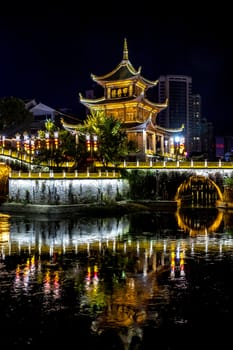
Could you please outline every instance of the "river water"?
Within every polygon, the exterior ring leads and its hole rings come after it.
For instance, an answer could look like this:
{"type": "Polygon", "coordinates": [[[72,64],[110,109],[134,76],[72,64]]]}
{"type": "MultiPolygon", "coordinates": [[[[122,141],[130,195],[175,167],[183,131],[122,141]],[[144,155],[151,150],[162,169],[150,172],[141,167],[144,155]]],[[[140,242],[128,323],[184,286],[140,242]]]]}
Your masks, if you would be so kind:
{"type": "Polygon", "coordinates": [[[225,349],[232,340],[233,308],[233,214],[213,208],[184,208],[176,211],[161,211],[112,217],[82,217],[74,215],[44,216],[0,214],[0,344],[12,346],[62,347],[69,346],[79,349],[188,349],[225,349]]]}

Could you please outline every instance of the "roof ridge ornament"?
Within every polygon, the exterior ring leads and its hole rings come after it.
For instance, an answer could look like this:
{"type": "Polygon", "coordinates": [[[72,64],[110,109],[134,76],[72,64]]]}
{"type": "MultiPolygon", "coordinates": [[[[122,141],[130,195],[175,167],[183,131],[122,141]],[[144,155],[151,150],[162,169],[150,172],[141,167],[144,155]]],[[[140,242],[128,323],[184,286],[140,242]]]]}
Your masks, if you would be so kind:
{"type": "Polygon", "coordinates": [[[124,44],[123,55],[123,59],[124,61],[128,61],[128,49],[127,40],[128,39],[124,38],[124,44]]]}

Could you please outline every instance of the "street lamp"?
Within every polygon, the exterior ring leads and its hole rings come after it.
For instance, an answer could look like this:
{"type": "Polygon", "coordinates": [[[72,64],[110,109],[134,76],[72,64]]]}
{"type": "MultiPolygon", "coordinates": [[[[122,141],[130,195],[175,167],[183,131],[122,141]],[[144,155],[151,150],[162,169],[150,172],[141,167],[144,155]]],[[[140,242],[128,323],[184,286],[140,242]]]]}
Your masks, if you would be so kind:
{"type": "Polygon", "coordinates": [[[29,156],[29,165],[31,169],[31,164],[33,159],[35,148],[35,141],[34,136],[31,136],[31,138],[29,137],[27,137],[25,142],[26,146],[26,152],[29,156]]]}
{"type": "Polygon", "coordinates": [[[22,161],[22,156],[21,141],[21,135],[22,134],[18,133],[14,136],[16,136],[16,142],[17,156],[20,160],[20,167],[21,169],[22,161]]]}
{"type": "Polygon", "coordinates": [[[48,151],[50,148],[50,138],[49,140],[50,136],[50,133],[49,132],[45,132],[45,136],[46,148],[48,151]]]}
{"type": "Polygon", "coordinates": [[[16,136],[16,147],[18,154],[20,150],[21,136],[18,132],[15,136],[16,136]]]}
{"type": "Polygon", "coordinates": [[[97,135],[92,135],[92,138],[90,134],[86,134],[86,147],[88,152],[90,152],[91,165],[93,162],[93,153],[97,151],[98,149],[98,139],[97,135]]]}
{"type": "Polygon", "coordinates": [[[180,136],[177,135],[175,138],[175,150],[176,160],[178,160],[178,156],[180,151],[180,136]]]}
{"type": "Polygon", "coordinates": [[[60,165],[58,163],[57,151],[56,153],[57,149],[58,151],[59,143],[59,133],[58,131],[54,131],[53,134],[52,145],[51,143],[52,151],[52,160],[54,164],[54,161],[56,166],[60,165]]]}
{"type": "Polygon", "coordinates": [[[58,142],[59,132],[58,131],[54,131],[54,141],[55,149],[58,149],[58,142]]]}
{"type": "Polygon", "coordinates": [[[164,141],[165,147],[165,154],[167,157],[168,151],[168,140],[166,140],[164,141]]]}
{"type": "MultiPolygon", "coordinates": [[[[29,137],[28,133],[25,131],[23,134],[23,146],[25,155],[28,153],[27,152],[27,141],[29,137]]],[[[24,155],[24,159],[25,157],[24,155]]]]}
{"type": "Polygon", "coordinates": [[[59,133],[58,131],[54,131],[52,136],[48,130],[46,133],[45,131],[45,136],[46,150],[48,150],[50,154],[49,155],[50,159],[49,160],[49,164],[50,166],[54,166],[54,150],[57,150],[59,145],[59,133]]]}

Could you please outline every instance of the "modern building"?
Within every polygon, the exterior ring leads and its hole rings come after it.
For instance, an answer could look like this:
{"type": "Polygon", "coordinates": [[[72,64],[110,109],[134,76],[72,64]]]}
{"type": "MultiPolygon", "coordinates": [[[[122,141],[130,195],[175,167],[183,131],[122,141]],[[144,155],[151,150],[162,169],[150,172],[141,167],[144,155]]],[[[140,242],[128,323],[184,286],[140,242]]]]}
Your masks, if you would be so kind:
{"type": "Polygon", "coordinates": [[[198,94],[194,94],[193,97],[192,105],[193,111],[193,128],[190,132],[191,142],[192,151],[197,152],[202,152],[201,127],[201,117],[202,119],[201,110],[201,96],[198,94]]]}
{"type": "Polygon", "coordinates": [[[216,136],[216,158],[222,159],[226,161],[233,161],[233,136],[216,136]]]}
{"type": "Polygon", "coordinates": [[[177,156],[178,151],[180,156],[184,154],[183,117],[170,125],[157,125],[157,118],[160,113],[168,108],[168,100],[164,94],[163,100],[161,97],[160,102],[154,102],[149,99],[147,95],[148,90],[157,86],[158,80],[151,81],[143,76],[141,68],[135,69],[131,63],[128,56],[128,50],[127,41],[125,38],[124,43],[122,61],[111,71],[101,76],[91,75],[92,80],[102,87],[103,94],[100,98],[95,98],[90,93],[84,98],[80,93],[80,103],[84,105],[88,111],[104,111],[106,115],[112,116],[122,122],[126,128],[128,140],[134,142],[137,146],[138,152],[131,154],[131,159],[146,160],[150,159],[159,155],[177,156]]]}
{"type": "Polygon", "coordinates": [[[160,102],[168,99],[168,107],[161,112],[158,117],[158,125],[166,129],[171,128],[171,129],[180,127],[180,125],[184,125],[184,133],[186,149],[188,153],[192,151],[194,147],[193,142],[195,126],[195,122],[193,112],[193,104],[192,83],[192,79],[190,76],[176,75],[164,75],[159,77],[158,90],[158,101],[160,102]]]}
{"type": "Polygon", "coordinates": [[[224,158],[225,152],[226,154],[225,147],[224,136],[216,136],[216,158],[220,159],[224,159],[224,158]]]}
{"type": "Polygon", "coordinates": [[[215,160],[216,158],[216,145],[214,132],[214,128],[213,123],[204,118],[202,118],[201,121],[201,152],[204,156],[205,154],[206,159],[211,160],[215,160]]]}

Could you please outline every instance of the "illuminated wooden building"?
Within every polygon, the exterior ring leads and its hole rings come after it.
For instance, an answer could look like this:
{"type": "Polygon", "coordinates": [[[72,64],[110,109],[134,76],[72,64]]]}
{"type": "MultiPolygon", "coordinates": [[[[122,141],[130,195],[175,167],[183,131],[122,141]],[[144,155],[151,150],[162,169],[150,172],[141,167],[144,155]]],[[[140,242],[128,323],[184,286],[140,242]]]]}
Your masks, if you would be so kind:
{"type": "MultiPolygon", "coordinates": [[[[104,93],[101,98],[85,98],[80,93],[80,102],[86,107],[88,111],[104,111],[106,115],[112,116],[117,119],[120,119],[126,128],[128,139],[136,143],[137,147],[137,152],[131,155],[131,158],[146,160],[157,155],[163,155],[172,156],[175,152],[175,142],[174,136],[182,136],[182,128],[174,130],[169,130],[155,124],[158,113],[168,107],[168,100],[163,103],[156,103],[149,100],[146,95],[147,90],[156,86],[159,80],[151,81],[143,77],[141,73],[141,66],[137,71],[132,65],[128,57],[128,51],[127,42],[125,38],[124,44],[122,61],[110,72],[101,76],[91,75],[92,80],[103,87],[104,93]]],[[[180,137],[179,142],[179,153],[184,147],[183,142],[180,137]]]]}

